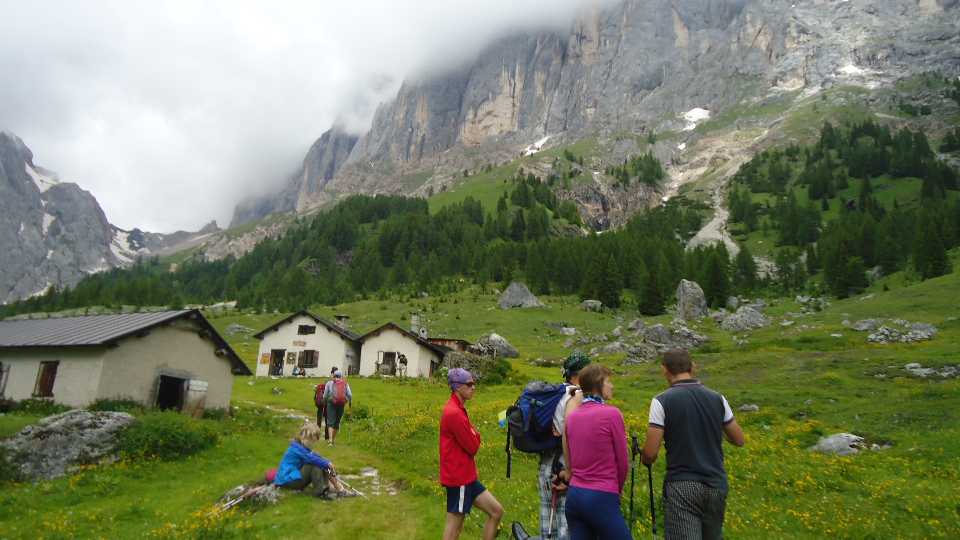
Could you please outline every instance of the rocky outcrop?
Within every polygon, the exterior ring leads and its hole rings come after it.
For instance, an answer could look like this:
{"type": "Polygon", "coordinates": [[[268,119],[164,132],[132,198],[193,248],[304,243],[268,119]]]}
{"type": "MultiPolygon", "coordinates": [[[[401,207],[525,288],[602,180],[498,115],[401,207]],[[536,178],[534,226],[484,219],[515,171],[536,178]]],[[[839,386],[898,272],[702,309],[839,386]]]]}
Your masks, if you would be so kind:
{"type": "Polygon", "coordinates": [[[95,412],[83,410],[72,410],[67,412],[45,418],[34,425],[27,426],[12,438],[0,442],[8,459],[12,460],[20,478],[27,480],[44,480],[58,477],[67,473],[71,467],[116,459],[118,433],[135,420],[131,415],[121,412],[95,412]]]}
{"type": "Polygon", "coordinates": [[[845,320],[845,326],[860,332],[870,332],[867,338],[867,342],[880,344],[897,343],[908,343],[931,340],[937,335],[938,329],[934,325],[926,323],[914,323],[901,319],[862,319],[851,324],[845,320]]]}

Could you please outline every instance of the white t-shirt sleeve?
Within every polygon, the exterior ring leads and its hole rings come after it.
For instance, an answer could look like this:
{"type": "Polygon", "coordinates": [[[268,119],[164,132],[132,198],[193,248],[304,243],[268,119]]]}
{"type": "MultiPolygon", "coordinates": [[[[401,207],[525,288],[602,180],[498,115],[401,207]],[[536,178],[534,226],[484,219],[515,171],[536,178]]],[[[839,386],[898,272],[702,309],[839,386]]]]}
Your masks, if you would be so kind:
{"type": "Polygon", "coordinates": [[[724,396],[721,396],[723,403],[724,410],[723,423],[726,424],[734,419],[734,415],[732,410],[728,402],[724,396]]]}
{"type": "MultiPolygon", "coordinates": [[[[572,397],[570,390],[575,387],[571,385],[568,385],[564,394],[556,406],[553,419],[553,426],[557,433],[563,434],[565,427],[565,418],[566,406],[572,397]]],[[[578,388],[576,392],[580,392],[578,388]]]]}
{"type": "Polygon", "coordinates": [[[649,417],[649,424],[661,427],[665,427],[665,412],[661,403],[654,397],[651,402],[649,417]]]}

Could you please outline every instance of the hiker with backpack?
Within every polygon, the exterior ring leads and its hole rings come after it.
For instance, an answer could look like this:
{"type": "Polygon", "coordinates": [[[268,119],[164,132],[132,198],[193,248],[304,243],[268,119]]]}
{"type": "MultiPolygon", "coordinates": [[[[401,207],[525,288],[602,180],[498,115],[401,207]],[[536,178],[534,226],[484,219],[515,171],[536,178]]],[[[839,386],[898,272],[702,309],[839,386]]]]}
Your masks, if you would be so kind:
{"type": "Polygon", "coordinates": [[[336,473],[333,463],[309,448],[320,439],[320,430],[316,425],[307,422],[300,429],[298,435],[294,437],[282,458],[273,481],[280,488],[302,491],[312,484],[312,495],[328,499],[334,499],[340,496],[347,496],[345,491],[336,478],[336,473]]]}
{"type": "Polygon", "coordinates": [[[583,396],[581,405],[570,412],[566,419],[564,443],[564,455],[570,470],[560,472],[561,477],[569,480],[565,509],[571,539],[577,540],[601,538],[605,540],[629,540],[631,536],[620,506],[620,498],[630,465],[624,420],[620,410],[606,403],[614,395],[611,369],[598,364],[591,364],[579,371],[579,381],[583,396]]]}
{"type": "Polygon", "coordinates": [[[314,403],[317,408],[317,424],[323,433],[323,439],[329,441],[329,432],[324,428],[324,424],[326,413],[326,407],[327,403],[324,397],[327,382],[333,379],[338,367],[332,366],[330,372],[330,380],[322,382],[315,387],[314,403]]]}
{"type": "MultiPolygon", "coordinates": [[[[545,540],[568,540],[569,534],[565,513],[565,506],[567,486],[559,473],[567,468],[563,453],[562,440],[558,440],[564,435],[566,416],[582,402],[582,393],[579,387],[579,372],[590,363],[590,357],[579,351],[575,351],[565,359],[562,371],[565,383],[558,385],[561,396],[553,410],[553,414],[550,421],[552,435],[556,440],[556,446],[541,451],[538,479],[538,489],[540,497],[540,537],[530,537],[519,522],[512,523],[512,534],[516,540],[534,539],[545,540]]],[[[547,396],[538,396],[544,403],[549,402],[551,398],[547,396]]]]}
{"type": "Polygon", "coordinates": [[[451,396],[444,407],[440,421],[439,442],[440,481],[446,492],[446,521],[442,540],[454,540],[459,538],[466,515],[474,505],[487,514],[482,536],[483,540],[492,540],[496,537],[504,509],[494,496],[479,482],[475,458],[481,444],[480,435],[471,423],[464,404],[474,396],[476,383],[471,373],[463,368],[453,368],[448,373],[448,384],[451,390],[451,396]]]}
{"type": "Polygon", "coordinates": [[[341,371],[338,369],[334,371],[334,378],[326,383],[323,396],[324,401],[326,404],[326,417],[327,433],[329,437],[328,445],[334,446],[336,437],[339,430],[345,407],[349,403],[352,407],[352,393],[349,385],[343,377],[341,371]]]}
{"type": "Polygon", "coordinates": [[[721,539],[728,487],[722,445],[723,439],[741,448],[745,443],[743,431],[734,418],[733,412],[724,396],[706,387],[693,376],[697,366],[686,349],[667,350],[662,356],[661,371],[670,386],[651,400],[647,433],[641,461],[649,467],[657,460],[661,443],[666,447],[666,475],[663,483],[664,539],[721,539]]]}

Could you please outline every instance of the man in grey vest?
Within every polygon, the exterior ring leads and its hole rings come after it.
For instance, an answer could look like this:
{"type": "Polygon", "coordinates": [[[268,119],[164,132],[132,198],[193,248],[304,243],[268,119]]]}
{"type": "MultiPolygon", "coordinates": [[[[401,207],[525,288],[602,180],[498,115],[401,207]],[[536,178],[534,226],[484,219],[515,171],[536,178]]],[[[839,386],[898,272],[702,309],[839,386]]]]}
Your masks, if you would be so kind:
{"type": "Polygon", "coordinates": [[[723,461],[722,438],[737,446],[744,446],[744,435],[726,399],[720,394],[706,387],[693,377],[695,366],[687,350],[675,349],[664,353],[660,370],[671,387],[651,400],[649,422],[642,458],[643,464],[651,464],[656,460],[662,442],[666,448],[667,467],[663,487],[664,539],[721,539],[728,486],[723,461]]]}

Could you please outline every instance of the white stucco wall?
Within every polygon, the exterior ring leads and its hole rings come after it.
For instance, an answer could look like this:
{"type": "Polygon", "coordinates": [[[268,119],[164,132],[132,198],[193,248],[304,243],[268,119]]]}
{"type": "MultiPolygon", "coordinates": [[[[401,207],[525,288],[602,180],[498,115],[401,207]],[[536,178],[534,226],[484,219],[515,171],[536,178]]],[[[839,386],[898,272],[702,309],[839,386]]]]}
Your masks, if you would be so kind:
{"type": "Polygon", "coordinates": [[[229,408],[233,382],[230,362],[225,356],[215,356],[216,345],[210,340],[202,338],[199,334],[200,327],[195,323],[179,319],[170,325],[151,329],[146,337],[131,337],[121,340],[116,347],[107,349],[103,354],[103,364],[97,398],[131,398],[153,406],[156,400],[156,390],[159,376],[164,375],[205,381],[209,384],[206,399],[206,408],[229,408]]]}
{"type": "Polygon", "coordinates": [[[431,361],[440,361],[440,356],[394,328],[387,328],[378,334],[367,338],[362,344],[361,351],[360,375],[367,376],[371,375],[375,372],[376,363],[381,352],[396,352],[404,355],[408,358],[407,376],[414,377],[429,377],[431,361]]]}
{"type": "Polygon", "coordinates": [[[0,350],[0,362],[9,367],[8,377],[3,397],[16,400],[31,399],[34,392],[41,361],[59,361],[57,372],[53,388],[53,400],[70,406],[82,407],[95,400],[102,364],[103,348],[46,348],[40,349],[0,350]]]}
{"type": "MultiPolygon", "coordinates": [[[[266,334],[260,342],[256,373],[258,377],[269,375],[269,358],[273,349],[284,349],[286,353],[295,352],[299,359],[299,353],[304,350],[317,350],[317,368],[306,368],[306,375],[310,377],[329,377],[331,367],[335,366],[346,372],[349,365],[357,366],[359,362],[359,354],[356,347],[348,340],[307,316],[300,315],[266,334]],[[316,334],[298,335],[298,329],[300,325],[316,326],[316,334]],[[264,354],[268,358],[267,363],[263,363],[264,354]]],[[[295,364],[288,364],[284,361],[283,376],[289,376],[295,364]]]]}

